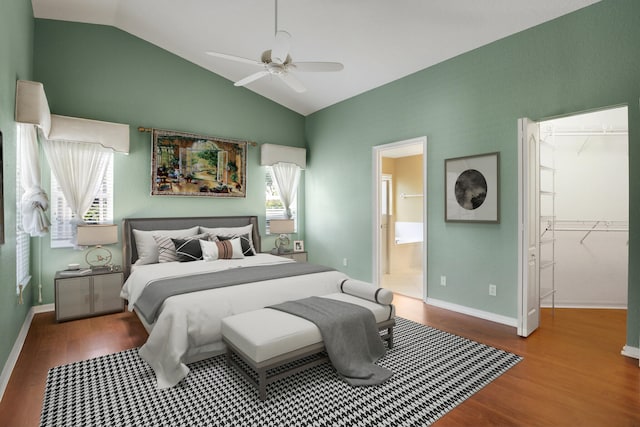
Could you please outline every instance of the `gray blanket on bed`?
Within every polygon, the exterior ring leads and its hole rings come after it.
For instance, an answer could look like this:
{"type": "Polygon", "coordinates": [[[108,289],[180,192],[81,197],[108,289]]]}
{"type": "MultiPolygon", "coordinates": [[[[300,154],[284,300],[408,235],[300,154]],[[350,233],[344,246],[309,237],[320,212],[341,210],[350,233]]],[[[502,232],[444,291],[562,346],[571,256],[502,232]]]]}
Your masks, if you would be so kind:
{"type": "Polygon", "coordinates": [[[159,310],[165,299],[175,295],[223,287],[295,276],[335,270],[326,266],[297,262],[291,263],[237,268],[227,270],[172,277],[155,280],[149,282],[134,305],[135,309],[149,323],[155,322],[159,310]]]}
{"type": "Polygon", "coordinates": [[[392,375],[391,371],[374,363],[385,354],[386,350],[379,333],[374,315],[371,311],[358,305],[321,297],[310,297],[294,301],[290,301],[268,307],[301,317],[316,324],[321,333],[326,350],[333,365],[346,382],[354,386],[375,385],[383,383],[392,375]]]}

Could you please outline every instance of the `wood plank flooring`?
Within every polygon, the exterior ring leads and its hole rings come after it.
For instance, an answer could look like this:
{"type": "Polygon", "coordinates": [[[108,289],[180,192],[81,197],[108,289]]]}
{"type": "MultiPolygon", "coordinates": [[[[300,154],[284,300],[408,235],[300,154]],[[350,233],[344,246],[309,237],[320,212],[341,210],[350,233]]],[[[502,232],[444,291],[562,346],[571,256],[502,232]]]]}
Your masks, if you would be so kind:
{"type": "MultiPolygon", "coordinates": [[[[452,426],[640,426],[640,370],[637,360],[622,356],[620,352],[625,342],[626,310],[556,309],[553,317],[550,309],[543,309],[540,329],[527,339],[517,337],[514,328],[427,306],[419,300],[397,295],[394,301],[400,316],[521,355],[523,361],[440,419],[435,425],[439,427],[452,426]]],[[[56,324],[53,313],[43,313],[35,316],[19,359],[0,405],[0,426],[15,427],[38,426],[47,372],[51,367],[140,346],[148,335],[134,314],[122,313],[56,324]]]]}

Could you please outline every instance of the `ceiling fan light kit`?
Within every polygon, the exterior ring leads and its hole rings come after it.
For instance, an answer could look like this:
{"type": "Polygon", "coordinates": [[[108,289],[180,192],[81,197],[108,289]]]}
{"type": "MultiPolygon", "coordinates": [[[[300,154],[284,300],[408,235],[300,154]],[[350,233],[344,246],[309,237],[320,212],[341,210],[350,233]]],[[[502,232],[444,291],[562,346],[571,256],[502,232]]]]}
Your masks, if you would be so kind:
{"type": "Polygon", "coordinates": [[[287,86],[299,93],[305,92],[307,88],[290,72],[293,70],[304,72],[334,72],[342,70],[344,67],[341,63],[333,62],[302,62],[294,63],[289,53],[291,36],[287,31],[282,30],[278,30],[277,11],[278,7],[277,0],[275,0],[275,35],[272,49],[263,52],[260,61],[253,60],[233,55],[212,51],[206,52],[208,55],[247,64],[261,66],[263,70],[254,73],[234,83],[234,86],[244,86],[266,76],[271,75],[279,77],[287,86]]]}

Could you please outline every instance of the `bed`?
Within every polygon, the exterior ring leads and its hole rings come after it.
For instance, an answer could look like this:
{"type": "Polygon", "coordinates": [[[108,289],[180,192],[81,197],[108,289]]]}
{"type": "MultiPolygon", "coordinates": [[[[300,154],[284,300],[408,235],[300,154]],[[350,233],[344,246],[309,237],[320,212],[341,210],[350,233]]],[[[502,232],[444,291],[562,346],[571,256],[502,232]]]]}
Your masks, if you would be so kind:
{"type": "Polygon", "coordinates": [[[149,333],[147,341],[139,350],[139,355],[153,368],[159,388],[168,388],[177,384],[190,373],[187,364],[223,353],[227,350],[222,340],[221,321],[226,317],[286,301],[338,292],[340,282],[348,278],[344,273],[329,269],[317,271],[307,264],[308,273],[298,273],[288,277],[266,276],[254,281],[201,290],[197,287],[208,281],[210,277],[234,277],[252,271],[280,271],[305,268],[305,266],[290,259],[260,252],[261,240],[256,216],[152,218],[128,218],[123,221],[123,267],[125,282],[121,295],[128,301],[128,309],[135,312],[149,333]],[[189,262],[174,261],[169,258],[161,262],[164,241],[186,237],[200,239],[209,238],[214,233],[220,238],[243,237],[242,252],[247,250],[245,242],[254,249],[255,254],[237,258],[208,261],[200,260],[189,262]],[[153,310],[143,303],[143,293],[151,288],[164,289],[165,285],[179,288],[193,286],[193,292],[169,294],[161,303],[156,303],[153,310]],[[150,255],[150,249],[155,243],[157,252],[150,255]]]}

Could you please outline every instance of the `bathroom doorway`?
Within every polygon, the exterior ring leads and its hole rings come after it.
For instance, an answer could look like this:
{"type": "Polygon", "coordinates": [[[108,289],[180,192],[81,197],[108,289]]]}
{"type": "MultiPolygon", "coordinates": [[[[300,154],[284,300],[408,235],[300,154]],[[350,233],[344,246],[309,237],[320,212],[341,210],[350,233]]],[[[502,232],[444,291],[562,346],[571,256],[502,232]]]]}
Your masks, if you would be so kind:
{"type": "Polygon", "coordinates": [[[376,284],[403,295],[422,299],[426,298],[425,291],[427,241],[426,236],[426,137],[374,147],[374,192],[375,196],[374,253],[374,280],[376,284]]]}

